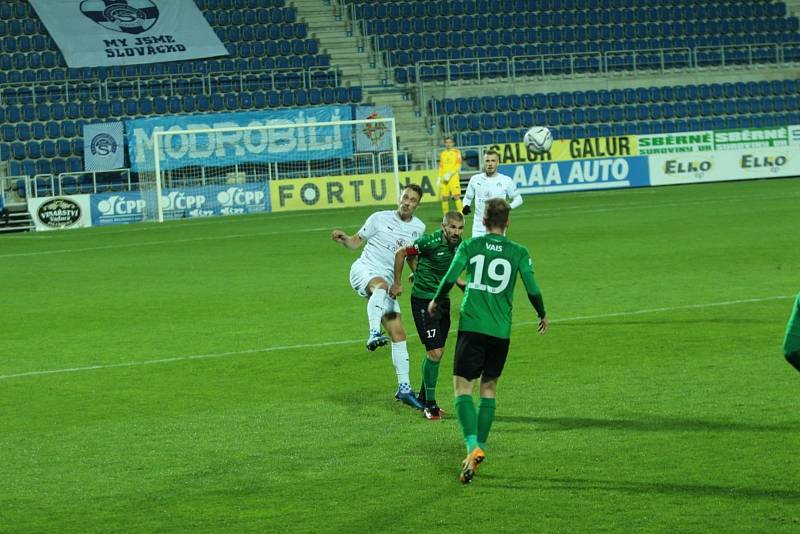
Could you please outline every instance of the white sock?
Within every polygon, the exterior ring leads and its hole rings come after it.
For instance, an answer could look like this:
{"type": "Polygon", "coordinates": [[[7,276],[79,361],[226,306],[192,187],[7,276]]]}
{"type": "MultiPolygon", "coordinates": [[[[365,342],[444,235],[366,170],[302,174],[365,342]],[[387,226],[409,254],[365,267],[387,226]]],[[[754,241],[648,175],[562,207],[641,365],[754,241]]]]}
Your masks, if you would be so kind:
{"type": "Polygon", "coordinates": [[[398,382],[402,389],[405,384],[410,390],[410,369],[409,356],[407,348],[407,342],[405,341],[395,342],[391,343],[392,360],[396,371],[398,382]]]}
{"type": "Polygon", "coordinates": [[[367,307],[367,311],[370,333],[376,332],[380,333],[381,329],[381,321],[385,311],[385,307],[386,299],[388,295],[386,290],[378,288],[373,291],[368,301],[367,307]]]}

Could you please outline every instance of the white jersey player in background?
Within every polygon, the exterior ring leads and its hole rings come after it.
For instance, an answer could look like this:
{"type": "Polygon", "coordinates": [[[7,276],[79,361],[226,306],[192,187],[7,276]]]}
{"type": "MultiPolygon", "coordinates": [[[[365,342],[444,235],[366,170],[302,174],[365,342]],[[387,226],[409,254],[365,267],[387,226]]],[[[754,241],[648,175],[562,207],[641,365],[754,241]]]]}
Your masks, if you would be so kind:
{"type": "Polygon", "coordinates": [[[398,249],[409,245],[425,233],[425,224],[413,214],[421,201],[422,189],[418,185],[410,184],[402,190],[397,210],[380,211],[371,215],[359,231],[351,236],[340,230],[332,231],[332,239],[350,249],[355,249],[366,242],[361,255],[352,265],[350,272],[351,285],[358,295],[367,299],[367,313],[369,324],[369,337],[366,344],[368,350],[373,351],[391,341],[392,360],[397,373],[398,389],[394,398],[418,409],[423,409],[410,385],[410,366],[405,332],[400,315],[399,303],[387,293],[394,280],[394,265],[395,253],[398,249]],[[381,334],[381,323],[385,327],[390,337],[381,334]]]}
{"type": "Polygon", "coordinates": [[[463,214],[466,215],[474,211],[472,231],[472,237],[478,237],[487,234],[483,222],[485,206],[487,201],[494,198],[501,198],[508,201],[512,209],[522,205],[523,200],[512,179],[508,176],[497,172],[497,168],[499,164],[499,154],[493,150],[487,150],[484,156],[484,172],[472,176],[469,181],[463,204],[463,214]],[[471,208],[474,200],[474,210],[471,208]]]}

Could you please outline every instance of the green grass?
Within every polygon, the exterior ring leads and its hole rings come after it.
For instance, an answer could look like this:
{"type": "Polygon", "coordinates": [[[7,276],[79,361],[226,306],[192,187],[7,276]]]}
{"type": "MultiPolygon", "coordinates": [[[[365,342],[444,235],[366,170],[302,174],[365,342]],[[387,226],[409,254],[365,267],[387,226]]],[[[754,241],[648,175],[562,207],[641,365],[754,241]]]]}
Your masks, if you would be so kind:
{"type": "MultiPolygon", "coordinates": [[[[450,417],[433,423],[393,401],[395,381],[388,350],[365,352],[366,307],[348,286],[348,270],[356,254],[329,241],[330,228],[355,231],[370,211],[364,209],[238,217],[48,233],[0,239],[2,357],[0,371],[0,532],[179,531],[423,532],[446,531],[679,531],[796,532],[800,529],[799,376],[782,360],[781,343],[793,296],[800,288],[798,214],[800,179],[529,197],[513,215],[510,236],[530,247],[552,324],[546,337],[536,335],[535,316],[520,285],[509,362],[499,388],[497,418],[489,440],[488,458],[470,487],[456,482],[463,446],[452,403],[450,342],[440,378],[439,399],[450,417]]],[[[411,338],[412,378],[418,383],[423,350],[415,334],[411,338]]],[[[439,208],[436,202],[419,209],[430,230],[435,227],[439,208]]]]}

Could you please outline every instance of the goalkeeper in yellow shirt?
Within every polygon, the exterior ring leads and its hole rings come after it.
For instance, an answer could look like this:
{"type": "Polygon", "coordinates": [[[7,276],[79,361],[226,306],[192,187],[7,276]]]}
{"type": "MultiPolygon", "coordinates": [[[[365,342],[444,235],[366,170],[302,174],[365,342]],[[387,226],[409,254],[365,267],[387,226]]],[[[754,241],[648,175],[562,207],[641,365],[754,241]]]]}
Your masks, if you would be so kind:
{"type": "Polygon", "coordinates": [[[454,200],[456,212],[462,213],[461,187],[459,174],[462,162],[461,151],[455,147],[454,141],[452,137],[447,137],[444,139],[445,149],[440,153],[438,174],[441,200],[442,200],[442,210],[445,215],[450,211],[449,200],[454,200]]]}

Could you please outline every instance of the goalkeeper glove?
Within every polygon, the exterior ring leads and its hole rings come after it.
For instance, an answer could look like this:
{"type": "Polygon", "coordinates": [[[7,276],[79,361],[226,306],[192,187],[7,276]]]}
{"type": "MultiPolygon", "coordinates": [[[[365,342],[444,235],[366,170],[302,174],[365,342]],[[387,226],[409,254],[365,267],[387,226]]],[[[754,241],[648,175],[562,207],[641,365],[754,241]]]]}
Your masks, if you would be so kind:
{"type": "Polygon", "coordinates": [[[471,212],[471,208],[470,205],[463,205],[462,212],[463,215],[467,215],[471,212]]]}

